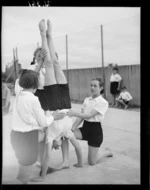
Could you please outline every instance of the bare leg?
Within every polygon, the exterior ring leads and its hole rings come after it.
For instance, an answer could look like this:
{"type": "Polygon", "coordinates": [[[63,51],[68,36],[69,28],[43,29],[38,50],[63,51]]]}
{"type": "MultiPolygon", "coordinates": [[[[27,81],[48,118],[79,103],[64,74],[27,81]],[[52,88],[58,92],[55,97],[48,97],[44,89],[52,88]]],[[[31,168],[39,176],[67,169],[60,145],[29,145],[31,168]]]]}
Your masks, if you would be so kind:
{"type": "Polygon", "coordinates": [[[56,168],[56,170],[66,169],[70,167],[69,160],[69,144],[68,139],[64,138],[66,139],[62,141],[61,150],[62,148],[62,153],[63,161],[61,165],[56,168]]]}
{"type": "Polygon", "coordinates": [[[88,163],[91,165],[95,165],[97,162],[97,154],[98,156],[99,147],[97,148],[98,147],[94,147],[88,146],[88,163]]]}
{"type": "Polygon", "coordinates": [[[56,56],[54,47],[53,43],[52,34],[52,28],[50,20],[48,20],[47,23],[47,42],[51,56],[54,66],[55,74],[57,83],[60,84],[66,84],[67,82],[65,75],[61,68],[58,60],[56,56]]]}
{"type": "Polygon", "coordinates": [[[45,132],[41,131],[39,131],[38,138],[38,143],[39,141],[38,146],[39,151],[38,154],[38,161],[41,163],[37,165],[39,166],[40,168],[42,164],[43,164],[45,156],[46,149],[45,146],[46,148],[45,141],[45,132]]]}
{"type": "Polygon", "coordinates": [[[106,147],[105,152],[102,156],[103,157],[98,158],[98,155],[99,147],[97,148],[98,147],[94,147],[88,146],[88,162],[90,165],[94,165],[102,161],[103,158],[109,157],[113,157],[113,155],[108,147],[107,149],[106,147]]]}
{"type": "Polygon", "coordinates": [[[52,144],[53,143],[47,143],[46,146],[46,154],[44,160],[44,162],[42,164],[42,171],[41,176],[37,176],[39,177],[32,178],[32,182],[33,181],[39,182],[44,181],[48,168],[49,165],[50,155],[52,144]]]}
{"type": "Polygon", "coordinates": [[[82,155],[81,148],[79,143],[75,137],[74,135],[73,138],[70,139],[70,141],[75,148],[76,153],[78,161],[79,162],[73,165],[76,167],[82,167],[83,166],[82,155]]]}
{"type": "Polygon", "coordinates": [[[57,83],[56,81],[54,68],[50,54],[47,42],[46,33],[45,21],[44,19],[40,21],[39,26],[41,36],[42,44],[42,48],[43,48],[48,52],[45,58],[45,64],[46,68],[45,77],[45,86],[47,86],[52,85],[57,83]]]}
{"type": "Polygon", "coordinates": [[[125,107],[126,105],[123,100],[119,100],[119,103],[125,107]]]}
{"type": "Polygon", "coordinates": [[[17,178],[22,184],[27,184],[30,178],[31,173],[33,166],[34,165],[27,166],[19,165],[19,170],[17,178]]]}

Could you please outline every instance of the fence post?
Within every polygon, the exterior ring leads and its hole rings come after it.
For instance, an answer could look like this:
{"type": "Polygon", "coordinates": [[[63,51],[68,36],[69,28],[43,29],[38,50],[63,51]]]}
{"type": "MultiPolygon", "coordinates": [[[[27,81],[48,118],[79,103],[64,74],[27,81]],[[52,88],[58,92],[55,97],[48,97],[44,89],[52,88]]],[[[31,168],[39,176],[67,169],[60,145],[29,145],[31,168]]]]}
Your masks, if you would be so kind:
{"type": "Polygon", "coordinates": [[[66,67],[67,81],[69,85],[69,76],[68,63],[68,35],[66,35],[66,67]]]}
{"type": "Polygon", "coordinates": [[[15,79],[14,84],[17,78],[16,65],[16,60],[15,53],[15,49],[13,49],[13,53],[14,61],[14,69],[15,75],[15,79]]]}
{"type": "Polygon", "coordinates": [[[102,60],[102,69],[103,75],[104,89],[104,97],[106,100],[106,90],[105,85],[106,87],[105,80],[105,74],[104,61],[103,47],[103,26],[102,25],[100,26],[101,32],[101,46],[102,60]]]}

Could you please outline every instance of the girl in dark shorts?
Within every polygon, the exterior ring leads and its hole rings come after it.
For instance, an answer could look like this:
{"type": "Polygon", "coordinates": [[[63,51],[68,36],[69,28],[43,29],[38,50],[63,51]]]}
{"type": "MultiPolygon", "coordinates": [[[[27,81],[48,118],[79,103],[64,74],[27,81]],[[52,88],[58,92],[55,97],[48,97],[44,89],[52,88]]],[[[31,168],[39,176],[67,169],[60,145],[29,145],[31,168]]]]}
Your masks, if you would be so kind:
{"type": "Polygon", "coordinates": [[[12,120],[11,143],[14,150],[19,163],[19,170],[17,178],[22,183],[26,184],[30,179],[33,164],[37,161],[38,151],[38,142],[44,141],[45,137],[45,133],[43,130],[47,128],[53,121],[54,120],[63,119],[64,115],[56,112],[51,115],[52,116],[46,117],[44,112],[37,97],[34,94],[38,86],[39,81],[38,80],[38,76],[37,72],[33,71],[30,70],[24,74],[22,74],[19,80],[19,85],[23,88],[22,90],[17,96],[14,103],[12,119],[12,120]]]}
{"type": "MultiPolygon", "coordinates": [[[[72,129],[77,139],[84,140],[88,141],[88,162],[90,165],[94,165],[98,162],[97,158],[99,149],[103,141],[103,132],[101,124],[101,122],[108,108],[108,102],[103,98],[101,94],[103,93],[104,89],[104,85],[101,79],[100,78],[96,78],[91,81],[91,92],[92,96],[85,99],[83,104],[82,111],[80,112],[76,112],[72,110],[71,109],[68,113],[69,116],[73,116],[77,117],[77,118],[73,125],[72,129]],[[78,128],[78,126],[83,122],[82,128],[78,128]]],[[[112,156],[110,149],[106,149],[106,154],[105,152],[104,156],[112,156]]]]}

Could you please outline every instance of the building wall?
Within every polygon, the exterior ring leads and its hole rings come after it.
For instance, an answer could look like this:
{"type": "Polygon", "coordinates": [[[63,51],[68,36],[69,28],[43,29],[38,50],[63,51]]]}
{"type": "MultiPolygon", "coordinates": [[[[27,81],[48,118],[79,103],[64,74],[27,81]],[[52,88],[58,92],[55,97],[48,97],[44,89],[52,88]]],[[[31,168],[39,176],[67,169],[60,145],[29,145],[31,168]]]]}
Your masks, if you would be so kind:
{"type": "MultiPolygon", "coordinates": [[[[93,78],[99,78],[97,77],[103,78],[103,75],[102,68],[88,68],[84,69],[72,69],[68,70],[68,73],[65,69],[64,72],[66,76],[69,80],[69,84],[71,100],[79,102],[84,102],[82,101],[86,98],[84,97],[90,96],[90,83],[93,78]]],[[[118,66],[119,72],[123,80],[122,81],[122,85],[125,85],[133,97],[133,100],[131,101],[131,105],[136,106],[140,106],[140,65],[128,65],[124,66],[118,66]]],[[[110,78],[112,71],[113,70],[109,67],[104,67],[105,73],[105,85],[106,95],[106,99],[110,102],[112,101],[112,97],[110,93],[110,78]]]]}

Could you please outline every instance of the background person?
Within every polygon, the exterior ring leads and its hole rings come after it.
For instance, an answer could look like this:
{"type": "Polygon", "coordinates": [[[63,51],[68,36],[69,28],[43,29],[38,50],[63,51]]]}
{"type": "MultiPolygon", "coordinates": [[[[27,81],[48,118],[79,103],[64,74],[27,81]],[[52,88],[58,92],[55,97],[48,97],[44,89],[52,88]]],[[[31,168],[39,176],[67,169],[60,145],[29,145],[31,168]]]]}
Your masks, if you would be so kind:
{"type": "Polygon", "coordinates": [[[111,93],[113,97],[113,101],[112,106],[116,106],[116,98],[118,95],[120,91],[121,83],[122,78],[121,77],[118,73],[118,69],[119,68],[115,67],[114,66],[113,71],[110,78],[110,93],[111,93]]]}
{"type": "Polygon", "coordinates": [[[130,101],[133,99],[130,93],[127,91],[126,86],[123,86],[121,90],[121,92],[118,98],[116,98],[117,104],[117,106],[123,106],[125,110],[126,108],[127,110],[130,101]]]}

